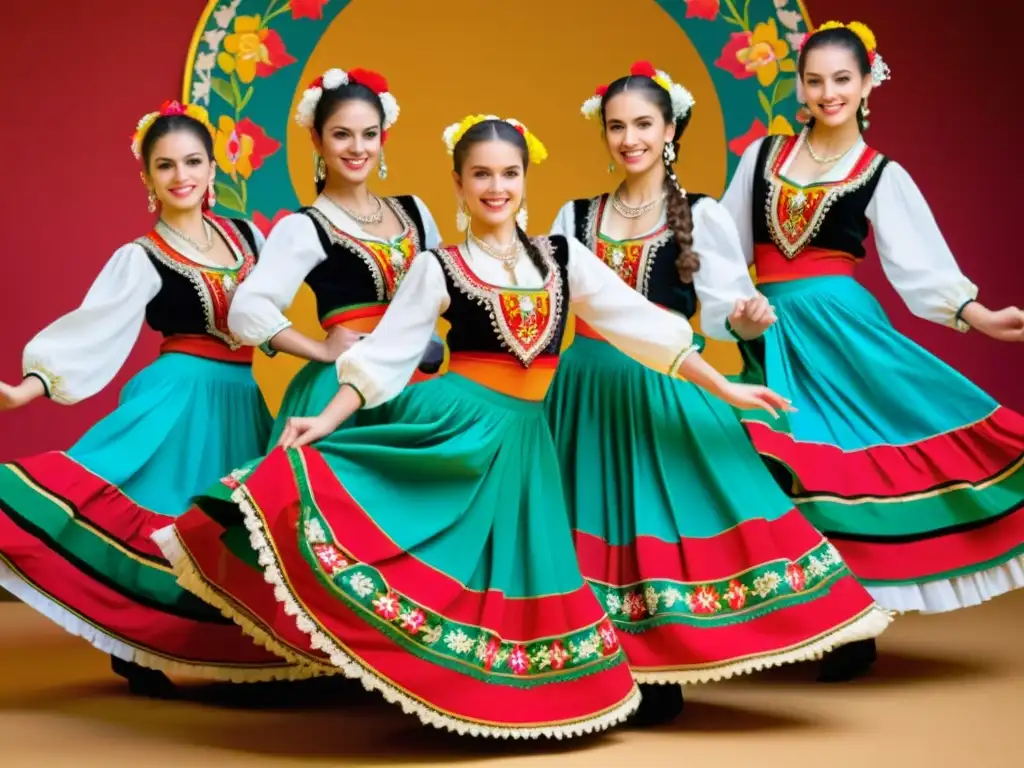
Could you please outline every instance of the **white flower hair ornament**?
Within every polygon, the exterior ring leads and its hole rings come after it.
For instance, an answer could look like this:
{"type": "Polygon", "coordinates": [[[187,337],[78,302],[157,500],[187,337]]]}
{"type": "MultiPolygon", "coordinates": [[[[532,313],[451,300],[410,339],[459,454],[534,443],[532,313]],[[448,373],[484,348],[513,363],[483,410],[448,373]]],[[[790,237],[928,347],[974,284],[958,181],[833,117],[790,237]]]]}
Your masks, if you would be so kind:
{"type": "MultiPolygon", "coordinates": [[[[638,61],[631,66],[629,75],[636,77],[647,77],[651,79],[668,92],[672,105],[673,119],[677,122],[683,119],[688,115],[695,104],[695,100],[691,92],[682,85],[674,82],[668,74],[662,70],[655,69],[651,63],[646,61],[638,61]]],[[[593,119],[600,114],[601,104],[608,89],[608,85],[602,85],[595,88],[595,93],[584,102],[581,108],[582,115],[587,119],[593,119]]]]}
{"type": "Polygon", "coordinates": [[[350,83],[357,83],[368,88],[377,95],[381,102],[384,111],[383,130],[388,131],[396,122],[399,116],[400,110],[397,100],[390,92],[387,80],[384,76],[374,71],[359,68],[346,71],[333,67],[316,79],[307,87],[296,109],[295,120],[302,128],[312,129],[314,125],[314,118],[317,106],[325,90],[334,90],[350,83]]]}

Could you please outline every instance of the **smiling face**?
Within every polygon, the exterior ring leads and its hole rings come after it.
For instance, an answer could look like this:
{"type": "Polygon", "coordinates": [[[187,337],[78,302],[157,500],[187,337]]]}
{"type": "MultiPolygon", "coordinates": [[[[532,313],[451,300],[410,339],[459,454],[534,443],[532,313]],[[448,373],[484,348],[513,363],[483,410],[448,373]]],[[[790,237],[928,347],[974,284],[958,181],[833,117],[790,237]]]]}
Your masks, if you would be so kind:
{"type": "Polygon", "coordinates": [[[459,169],[453,173],[457,195],[463,200],[473,223],[478,228],[496,229],[512,220],[519,208],[525,193],[525,170],[523,152],[521,148],[510,142],[496,139],[480,141],[470,146],[459,169]]]}
{"type": "Polygon", "coordinates": [[[328,169],[329,178],[342,179],[349,184],[356,185],[364,183],[370,172],[378,163],[381,151],[382,139],[381,115],[373,105],[362,99],[350,99],[340,103],[325,121],[319,134],[313,130],[312,137],[315,148],[324,159],[328,169]]]}
{"type": "Polygon", "coordinates": [[[190,210],[201,205],[214,178],[215,168],[206,147],[194,132],[186,130],[174,130],[160,137],[153,145],[149,158],[146,181],[165,210],[170,209],[182,211],[190,210]]]}
{"type": "Polygon", "coordinates": [[[857,110],[870,92],[872,86],[870,75],[863,75],[856,56],[847,46],[834,44],[817,47],[807,53],[802,76],[802,83],[807,107],[815,121],[834,128],[857,119],[857,110]]]}
{"type": "Polygon", "coordinates": [[[675,125],[666,122],[659,107],[641,91],[625,90],[608,99],[604,106],[605,138],[608,150],[614,161],[623,167],[628,175],[641,174],[662,163],[664,145],[673,140],[675,125]]]}

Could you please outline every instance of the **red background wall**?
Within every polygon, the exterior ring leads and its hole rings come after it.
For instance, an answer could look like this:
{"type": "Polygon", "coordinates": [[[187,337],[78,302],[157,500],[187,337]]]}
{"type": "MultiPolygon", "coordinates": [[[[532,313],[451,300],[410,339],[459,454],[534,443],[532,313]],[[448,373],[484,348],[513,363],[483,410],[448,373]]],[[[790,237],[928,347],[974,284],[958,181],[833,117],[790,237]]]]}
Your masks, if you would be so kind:
{"type": "MultiPolygon", "coordinates": [[[[119,244],[145,230],[150,221],[129,140],[136,119],[165,98],[178,98],[185,53],[204,0],[141,4],[134,0],[105,0],[101,3],[63,4],[60,14],[45,3],[11,3],[0,29],[0,73],[5,116],[0,124],[5,183],[0,188],[4,300],[0,305],[0,378],[11,383],[19,379],[21,347],[39,328],[78,303],[101,266],[119,244]]],[[[1009,214],[1018,144],[1004,99],[1016,93],[1016,70],[996,64],[985,15],[978,15],[966,26],[951,2],[947,16],[938,15],[939,3],[929,4],[926,19],[916,3],[885,0],[808,0],[814,22],[854,15],[872,25],[895,77],[873,97],[870,142],[903,164],[922,188],[954,252],[991,308],[1024,301],[1016,260],[1020,249],[1009,214]]],[[[1024,410],[1024,394],[1018,384],[1024,369],[1021,347],[998,343],[975,334],[961,335],[911,318],[872,261],[864,267],[863,281],[880,297],[898,327],[958,368],[1007,405],[1024,410]]],[[[70,409],[41,401],[17,412],[0,414],[0,460],[71,445],[90,424],[113,407],[121,384],[155,354],[156,339],[146,331],[120,377],[100,396],[70,409]]],[[[1014,3],[994,3],[1007,9],[991,20],[1007,29],[1020,29],[1024,14],[1014,3]]]]}

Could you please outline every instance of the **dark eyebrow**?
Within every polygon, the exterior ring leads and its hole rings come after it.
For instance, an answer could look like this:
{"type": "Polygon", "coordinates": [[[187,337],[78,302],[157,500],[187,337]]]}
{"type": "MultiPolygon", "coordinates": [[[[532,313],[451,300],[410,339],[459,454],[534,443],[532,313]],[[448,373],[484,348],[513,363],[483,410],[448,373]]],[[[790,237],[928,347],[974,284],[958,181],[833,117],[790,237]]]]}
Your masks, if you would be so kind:
{"type": "MultiPolygon", "coordinates": [[[[198,152],[194,152],[182,158],[186,160],[196,157],[201,158],[203,157],[202,153],[198,152]]],[[[173,162],[173,158],[157,157],[154,162],[173,162]]]]}

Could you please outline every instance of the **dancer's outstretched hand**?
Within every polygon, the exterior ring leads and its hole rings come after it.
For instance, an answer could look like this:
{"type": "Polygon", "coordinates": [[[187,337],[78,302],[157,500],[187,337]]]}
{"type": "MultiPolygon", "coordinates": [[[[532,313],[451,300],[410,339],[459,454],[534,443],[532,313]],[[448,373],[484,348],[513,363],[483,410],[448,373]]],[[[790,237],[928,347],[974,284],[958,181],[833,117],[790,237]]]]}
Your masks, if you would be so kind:
{"type": "Polygon", "coordinates": [[[284,448],[293,448],[311,444],[333,433],[341,424],[326,414],[322,414],[316,417],[294,417],[289,419],[277,445],[284,448]]]}
{"type": "Polygon", "coordinates": [[[796,410],[792,406],[790,401],[767,387],[729,382],[718,395],[732,406],[741,409],[762,409],[771,414],[774,418],[778,417],[778,411],[792,412],[796,410]]]}

